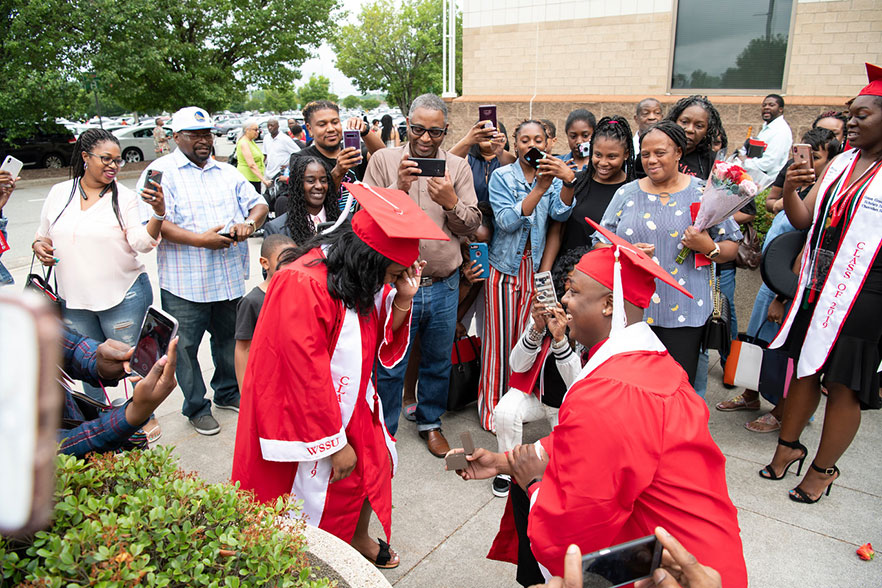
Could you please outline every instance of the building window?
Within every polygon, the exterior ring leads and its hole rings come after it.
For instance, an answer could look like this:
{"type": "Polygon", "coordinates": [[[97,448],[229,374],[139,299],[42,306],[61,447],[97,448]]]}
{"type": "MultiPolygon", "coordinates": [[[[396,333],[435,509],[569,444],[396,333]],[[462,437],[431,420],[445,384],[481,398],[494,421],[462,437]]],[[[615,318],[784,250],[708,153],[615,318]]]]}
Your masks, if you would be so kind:
{"type": "Polygon", "coordinates": [[[671,81],[671,89],[697,89],[782,90],[784,85],[784,72],[794,0],[741,0],[737,2],[714,0],[679,0],[677,6],[674,51],[671,81]]]}

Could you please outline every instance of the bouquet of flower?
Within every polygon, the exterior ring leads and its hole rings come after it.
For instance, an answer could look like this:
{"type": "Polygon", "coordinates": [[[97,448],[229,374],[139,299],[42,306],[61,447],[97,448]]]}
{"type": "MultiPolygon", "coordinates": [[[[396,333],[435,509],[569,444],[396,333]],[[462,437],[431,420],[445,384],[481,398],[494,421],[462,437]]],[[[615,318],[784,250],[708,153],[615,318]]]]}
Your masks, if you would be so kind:
{"type": "MultiPolygon", "coordinates": [[[[714,162],[712,170],[702,196],[698,212],[694,220],[693,225],[697,230],[702,231],[725,220],[739,210],[760,191],[760,187],[742,167],[730,162],[719,160],[714,162]]],[[[691,250],[684,246],[676,258],[676,262],[682,264],[691,250]]]]}

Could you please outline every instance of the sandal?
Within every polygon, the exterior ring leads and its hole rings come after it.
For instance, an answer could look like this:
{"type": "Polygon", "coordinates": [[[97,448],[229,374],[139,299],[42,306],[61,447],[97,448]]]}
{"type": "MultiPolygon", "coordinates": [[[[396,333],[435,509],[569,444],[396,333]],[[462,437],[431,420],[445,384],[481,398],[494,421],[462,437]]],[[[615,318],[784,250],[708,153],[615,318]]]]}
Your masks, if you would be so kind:
{"type": "Polygon", "coordinates": [[[142,429],[146,435],[147,440],[151,445],[157,442],[162,437],[162,431],[160,425],[155,417],[151,417],[142,429]]]}
{"type": "Polygon", "coordinates": [[[400,564],[400,559],[391,564],[393,552],[391,549],[389,544],[378,537],[379,551],[376,559],[372,559],[368,556],[364,554],[362,555],[376,567],[380,569],[392,569],[398,567],[400,564]]]}
{"type": "Polygon", "coordinates": [[[747,402],[742,394],[725,401],[716,404],[715,408],[720,411],[729,412],[747,410],[759,410],[761,405],[758,397],[753,401],[747,402]]]}
{"type": "Polygon", "coordinates": [[[776,474],[771,463],[762,470],[759,471],[759,476],[764,479],[775,480],[783,479],[794,462],[799,462],[796,475],[799,476],[805,459],[807,455],[807,448],[798,441],[789,442],[782,440],[779,436],[777,444],[793,449],[802,449],[802,456],[794,459],[787,463],[784,469],[780,475],[776,474]]]}
{"type": "Polygon", "coordinates": [[[416,418],[415,414],[417,407],[417,403],[412,403],[414,404],[409,404],[405,406],[404,411],[404,416],[407,420],[415,422],[416,418]]]}
{"type": "Polygon", "coordinates": [[[803,490],[798,486],[790,491],[789,497],[792,501],[807,504],[812,504],[817,502],[825,495],[829,495],[834,481],[840,476],[840,471],[836,465],[829,468],[819,468],[813,461],[810,468],[830,478],[830,483],[826,486],[826,491],[819,494],[816,498],[812,498],[803,490]]]}
{"type": "Polygon", "coordinates": [[[744,426],[747,430],[757,433],[766,433],[778,431],[781,427],[780,421],[771,413],[767,413],[750,422],[745,423],[744,426]]]}

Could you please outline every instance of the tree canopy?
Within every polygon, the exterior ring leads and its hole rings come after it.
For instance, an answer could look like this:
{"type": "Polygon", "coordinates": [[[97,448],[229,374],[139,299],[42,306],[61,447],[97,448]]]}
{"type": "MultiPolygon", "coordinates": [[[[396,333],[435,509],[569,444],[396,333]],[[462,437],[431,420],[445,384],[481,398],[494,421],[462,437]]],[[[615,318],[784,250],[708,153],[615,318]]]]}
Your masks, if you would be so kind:
{"type": "MultiPolygon", "coordinates": [[[[414,97],[426,92],[442,93],[442,0],[404,0],[399,9],[392,0],[376,0],[362,6],[357,23],[341,27],[330,41],[337,54],[337,68],[351,79],[361,92],[380,90],[387,92],[389,102],[396,105],[405,113],[414,97]]],[[[461,15],[457,12],[457,88],[461,88],[461,15]]]]}
{"type": "Polygon", "coordinates": [[[327,77],[313,74],[307,82],[297,90],[297,97],[301,108],[305,107],[309,102],[320,100],[330,100],[335,102],[339,99],[336,95],[330,92],[330,81],[327,77]]]}

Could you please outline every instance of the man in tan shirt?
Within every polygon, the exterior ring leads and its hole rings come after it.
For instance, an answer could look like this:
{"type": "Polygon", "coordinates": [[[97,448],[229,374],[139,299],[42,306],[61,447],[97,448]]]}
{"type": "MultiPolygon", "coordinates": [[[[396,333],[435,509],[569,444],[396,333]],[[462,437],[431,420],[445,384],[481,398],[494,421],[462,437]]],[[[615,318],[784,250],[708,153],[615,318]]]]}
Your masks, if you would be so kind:
{"type": "MultiPolygon", "coordinates": [[[[442,99],[433,94],[425,94],[416,98],[411,105],[407,121],[408,141],[404,146],[376,150],[368,163],[364,178],[366,184],[403,190],[450,236],[450,241],[420,241],[420,256],[428,263],[422,272],[420,292],[414,297],[411,327],[411,341],[419,333],[421,356],[419,370],[418,404],[415,414],[419,432],[433,455],[443,457],[450,448],[441,431],[441,416],[446,410],[459,288],[459,268],[462,262],[459,237],[473,234],[481,223],[471,170],[466,160],[439,149],[447,132],[447,108],[442,99]],[[428,158],[445,160],[445,177],[419,177],[419,165],[410,158],[428,158]]],[[[397,430],[400,413],[404,378],[410,352],[393,370],[378,368],[378,391],[383,403],[387,428],[393,436],[397,430]]]]}

